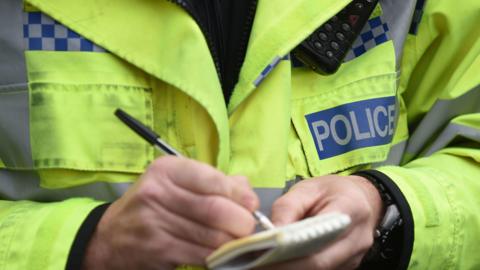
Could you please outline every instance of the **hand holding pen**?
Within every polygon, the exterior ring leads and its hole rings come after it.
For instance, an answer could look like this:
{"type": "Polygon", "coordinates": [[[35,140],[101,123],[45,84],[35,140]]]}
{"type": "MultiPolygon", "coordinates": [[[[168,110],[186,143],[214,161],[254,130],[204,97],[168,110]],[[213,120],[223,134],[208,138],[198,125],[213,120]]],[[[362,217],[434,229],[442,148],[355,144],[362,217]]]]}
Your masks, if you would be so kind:
{"type": "MultiPolygon", "coordinates": [[[[165,144],[157,144],[157,136],[152,132],[148,138],[149,142],[154,143],[163,151],[170,154],[153,160],[127,192],[107,207],[106,205],[92,211],[88,220],[94,220],[87,229],[93,234],[88,243],[83,263],[85,269],[172,269],[182,264],[193,265],[203,265],[207,256],[226,242],[252,234],[257,223],[252,213],[259,205],[258,198],[249,185],[245,177],[229,176],[211,166],[191,159],[174,157],[179,153],[165,144]]],[[[81,261],[82,256],[77,256],[81,261]]]]}
{"type": "MultiPolygon", "coordinates": [[[[134,131],[148,142],[154,146],[154,147],[168,155],[181,156],[181,154],[171,146],[161,139],[159,135],[158,135],[150,129],[134,118],[122,110],[118,108],[115,112],[115,115],[134,131]]],[[[254,211],[253,214],[256,219],[261,226],[265,229],[271,229],[275,227],[270,220],[264,214],[259,211],[254,211]]]]}

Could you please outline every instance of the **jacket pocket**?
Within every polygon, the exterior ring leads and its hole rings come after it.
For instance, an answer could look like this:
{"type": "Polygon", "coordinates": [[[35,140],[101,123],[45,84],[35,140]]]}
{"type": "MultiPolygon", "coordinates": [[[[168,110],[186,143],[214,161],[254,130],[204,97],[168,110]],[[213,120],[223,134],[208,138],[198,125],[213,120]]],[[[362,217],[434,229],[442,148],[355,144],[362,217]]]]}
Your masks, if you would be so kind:
{"type": "Polygon", "coordinates": [[[115,181],[116,177],[105,176],[105,172],[133,174],[141,173],[154,156],[152,148],[115,117],[113,112],[118,108],[122,108],[147,125],[152,126],[151,90],[147,76],[138,70],[109,54],[99,53],[31,51],[26,53],[29,80],[30,100],[30,131],[33,162],[35,170],[40,170],[41,184],[47,187],[63,187],[101,180],[106,181],[115,181]],[[70,177],[54,178],[54,171],[62,171],[64,175],[69,169],[76,180],[73,183],[70,177]],[[103,173],[103,180],[90,176],[82,177],[78,172],[103,173]]]}
{"type": "Polygon", "coordinates": [[[304,69],[294,70],[292,121],[296,132],[301,142],[310,174],[314,176],[343,171],[354,166],[379,162],[386,159],[395,130],[398,116],[398,104],[396,96],[396,69],[394,51],[392,42],[387,42],[369,51],[361,57],[344,64],[336,74],[331,76],[320,76],[304,69]]]}

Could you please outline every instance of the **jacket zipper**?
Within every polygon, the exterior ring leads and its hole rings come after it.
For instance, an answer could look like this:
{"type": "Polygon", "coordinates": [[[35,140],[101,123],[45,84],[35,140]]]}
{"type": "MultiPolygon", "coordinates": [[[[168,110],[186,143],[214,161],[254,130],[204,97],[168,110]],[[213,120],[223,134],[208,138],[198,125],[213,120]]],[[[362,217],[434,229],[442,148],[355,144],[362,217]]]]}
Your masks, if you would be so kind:
{"type": "Polygon", "coordinates": [[[225,59],[227,54],[226,49],[226,44],[224,38],[226,33],[222,21],[221,7],[217,0],[207,0],[206,9],[205,14],[199,14],[203,12],[196,7],[191,0],[167,0],[176,4],[182,8],[194,19],[201,30],[206,40],[220,81],[226,102],[228,102],[236,82],[232,85],[226,86],[223,78],[230,78],[233,76],[238,79],[239,73],[244,60],[256,10],[258,0],[254,0],[248,8],[248,12],[236,51],[234,59],[225,59]],[[230,71],[237,74],[225,74],[225,68],[231,60],[235,67],[230,71]]]}
{"type": "Polygon", "coordinates": [[[242,67],[248,46],[248,42],[250,37],[251,32],[256,11],[256,8],[258,0],[254,0],[250,6],[249,7],[248,13],[247,17],[246,22],[243,28],[243,32],[241,36],[241,40],[239,46],[238,53],[236,54],[235,65],[235,71],[239,75],[241,67],[242,67]]]}

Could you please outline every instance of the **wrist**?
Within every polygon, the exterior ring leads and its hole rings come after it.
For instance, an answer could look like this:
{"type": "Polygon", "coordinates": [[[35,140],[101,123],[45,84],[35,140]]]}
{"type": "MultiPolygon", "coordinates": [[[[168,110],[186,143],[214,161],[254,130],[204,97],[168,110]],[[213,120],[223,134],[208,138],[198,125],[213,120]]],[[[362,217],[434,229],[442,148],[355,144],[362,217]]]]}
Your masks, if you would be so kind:
{"type": "MultiPolygon", "coordinates": [[[[91,268],[85,268],[84,266],[87,258],[93,258],[95,255],[91,248],[94,244],[96,247],[95,240],[99,223],[110,204],[106,203],[98,206],[91,211],[86,218],[80,227],[76,235],[71,247],[69,255],[67,261],[66,270],[91,269],[98,269],[98,267],[91,268]]],[[[97,251],[102,253],[103,248],[97,251]]]]}
{"type": "Polygon", "coordinates": [[[98,270],[108,269],[107,265],[108,257],[108,249],[105,245],[105,242],[100,239],[102,238],[98,235],[97,231],[91,238],[87,247],[85,253],[82,264],[81,270],[99,269],[98,270]]]}
{"type": "Polygon", "coordinates": [[[382,197],[378,189],[367,179],[361,176],[351,175],[350,178],[364,193],[368,203],[371,207],[372,219],[374,222],[374,228],[376,228],[380,223],[383,217],[385,210],[385,206],[383,202],[382,197]]]}
{"type": "Polygon", "coordinates": [[[396,269],[406,269],[408,264],[409,257],[411,253],[413,244],[413,223],[411,211],[405,198],[394,182],[388,176],[378,171],[371,170],[356,172],[355,175],[363,177],[371,183],[379,192],[385,208],[382,219],[375,232],[375,239],[374,244],[367,255],[364,258],[361,269],[369,269],[374,265],[376,269],[380,264],[382,269],[391,269],[394,265],[396,269]],[[402,266],[397,268],[400,263],[402,266]]]}

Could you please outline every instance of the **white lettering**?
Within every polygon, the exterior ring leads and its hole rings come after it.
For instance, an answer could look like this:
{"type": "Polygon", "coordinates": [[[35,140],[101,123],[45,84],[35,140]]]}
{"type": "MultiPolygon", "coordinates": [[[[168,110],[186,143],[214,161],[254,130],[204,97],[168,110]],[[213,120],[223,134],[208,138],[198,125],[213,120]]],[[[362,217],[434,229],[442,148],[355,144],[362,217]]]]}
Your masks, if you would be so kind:
{"type": "Polygon", "coordinates": [[[366,114],[369,127],[370,131],[370,134],[372,138],[375,138],[376,136],[374,129],[374,123],[371,111],[369,108],[366,108],[366,114]]]}
{"type": "Polygon", "coordinates": [[[388,129],[388,125],[389,124],[385,125],[385,127],[383,130],[379,125],[379,114],[382,113],[386,118],[387,116],[387,111],[385,107],[381,106],[377,106],[374,110],[373,115],[375,129],[378,134],[380,137],[384,137],[387,135],[388,129]]]}
{"type": "Polygon", "coordinates": [[[330,127],[332,134],[334,140],[340,145],[345,145],[349,143],[352,137],[352,128],[348,119],[348,118],[343,115],[335,115],[331,120],[330,127]],[[343,139],[339,137],[336,128],[336,123],[340,121],[343,122],[346,128],[346,135],[343,139]]]}
{"type": "Polygon", "coordinates": [[[388,126],[389,130],[388,135],[392,135],[394,133],[395,125],[395,105],[389,105],[388,108],[388,126]]]}
{"type": "Polygon", "coordinates": [[[351,123],[353,127],[354,135],[356,140],[362,140],[370,138],[371,136],[369,132],[360,132],[360,130],[356,116],[354,112],[350,110],[349,115],[350,113],[351,123]]]}
{"type": "Polygon", "coordinates": [[[324,151],[322,141],[330,136],[330,131],[328,125],[328,123],[323,120],[319,120],[321,121],[316,121],[312,123],[312,127],[314,131],[316,138],[318,147],[320,151],[324,151]],[[323,133],[320,134],[319,131],[319,127],[323,127],[323,133]]]}

